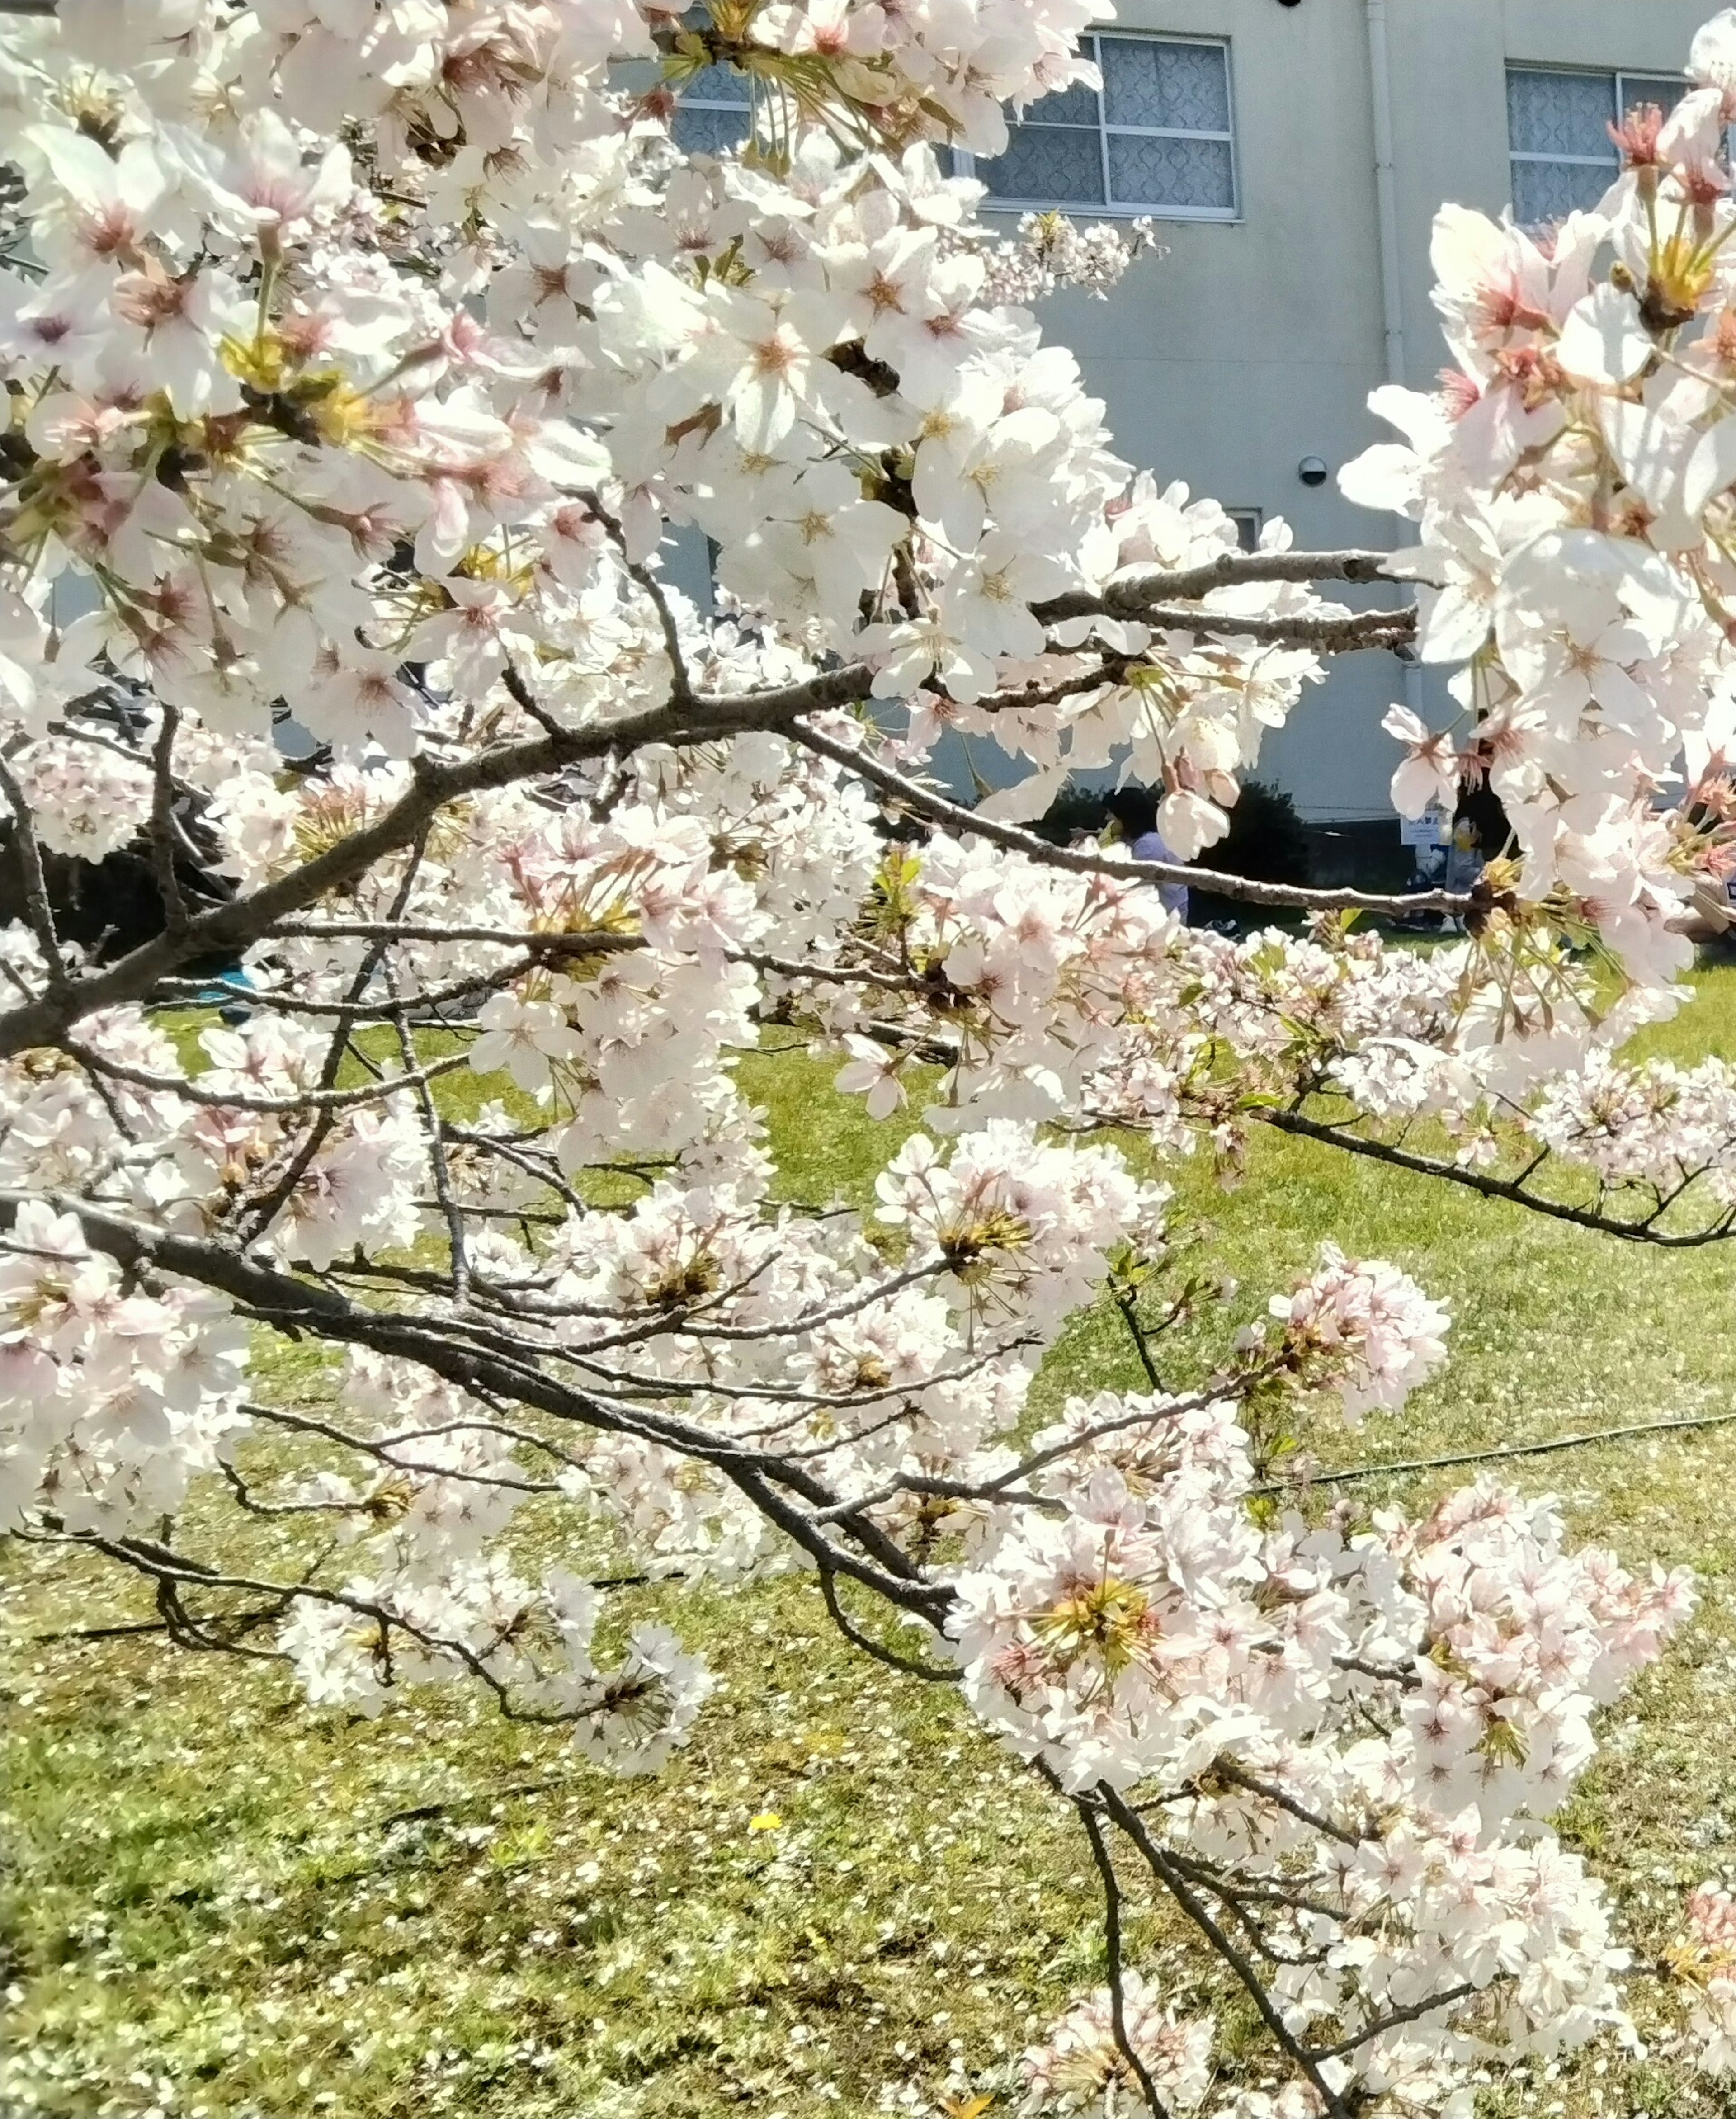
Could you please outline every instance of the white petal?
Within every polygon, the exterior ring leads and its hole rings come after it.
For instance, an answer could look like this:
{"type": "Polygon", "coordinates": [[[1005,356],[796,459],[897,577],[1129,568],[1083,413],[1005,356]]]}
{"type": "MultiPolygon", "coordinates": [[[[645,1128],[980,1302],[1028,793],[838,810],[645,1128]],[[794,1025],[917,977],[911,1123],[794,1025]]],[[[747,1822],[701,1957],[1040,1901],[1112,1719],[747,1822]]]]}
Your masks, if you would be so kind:
{"type": "Polygon", "coordinates": [[[1339,470],[1338,482],[1342,494],[1355,504],[1415,518],[1421,512],[1421,461],[1412,449],[1399,443],[1376,444],[1339,470]]]}
{"type": "Polygon", "coordinates": [[[1736,482],[1736,418],[1726,418],[1701,436],[1688,460],[1683,481],[1683,503],[1687,513],[1697,519],[1711,500],[1736,482]]]}
{"type": "Polygon", "coordinates": [[[1632,295],[1606,282],[1573,307],[1563,327],[1556,351],[1562,367],[1574,378],[1603,387],[1627,383],[1644,368],[1655,352],[1654,342],[1642,324],[1632,295]]]}

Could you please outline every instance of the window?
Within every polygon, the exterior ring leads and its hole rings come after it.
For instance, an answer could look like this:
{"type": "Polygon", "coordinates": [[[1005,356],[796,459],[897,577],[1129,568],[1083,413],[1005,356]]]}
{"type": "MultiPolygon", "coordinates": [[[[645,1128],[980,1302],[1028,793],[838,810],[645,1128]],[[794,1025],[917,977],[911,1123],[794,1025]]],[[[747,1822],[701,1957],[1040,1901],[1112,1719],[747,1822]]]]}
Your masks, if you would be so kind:
{"type": "Polygon", "coordinates": [[[727,65],[707,67],[683,86],[671,129],[675,143],[685,151],[719,154],[745,142],[749,136],[751,112],[748,77],[727,65]]]}
{"type": "Polygon", "coordinates": [[[992,202],[1023,206],[1090,207],[1106,212],[1154,212],[1177,218],[1234,220],[1238,211],[1228,45],[1151,36],[1089,34],[1081,39],[1082,52],[1098,63],[1104,82],[1101,92],[1080,86],[1042,98],[1010,128],[1010,146],[1001,156],[977,160],[973,173],[986,183],[992,202]]]}
{"type": "MultiPolygon", "coordinates": [[[[1176,218],[1234,219],[1238,212],[1228,44],[1149,36],[1087,35],[1081,49],[1101,67],[1102,91],[1080,86],[1039,100],[1026,120],[1011,123],[1009,148],[1000,157],[975,160],[965,152],[941,151],[942,166],[982,179],[994,203],[1024,206],[1086,206],[1107,214],[1153,212],[1176,218]]],[[[746,141],[751,119],[748,78],[729,67],[714,67],[683,86],[673,127],[675,141],[687,151],[719,153],[746,141]]]]}
{"type": "Polygon", "coordinates": [[[1575,209],[1592,209],[1618,174],[1620,157],[1608,130],[1638,105],[1653,103],[1669,110],[1686,92],[1687,83],[1681,77],[1563,71],[1515,66],[1508,67],[1507,88],[1514,219],[1523,227],[1557,222],[1575,209]]]}
{"type": "Polygon", "coordinates": [[[1256,550],[1264,517],[1262,508],[1232,507],[1225,511],[1234,525],[1240,549],[1246,553],[1256,550]]]}

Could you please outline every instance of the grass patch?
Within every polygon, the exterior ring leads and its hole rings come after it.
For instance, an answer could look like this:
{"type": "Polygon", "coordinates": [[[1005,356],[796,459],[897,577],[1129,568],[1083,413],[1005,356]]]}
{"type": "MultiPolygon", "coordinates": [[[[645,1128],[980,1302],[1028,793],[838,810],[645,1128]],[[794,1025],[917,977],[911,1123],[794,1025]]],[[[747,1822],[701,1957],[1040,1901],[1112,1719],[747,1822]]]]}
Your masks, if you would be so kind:
{"type": "MultiPolygon", "coordinates": [[[[907,1681],[853,1653],[829,1631],[816,1593],[795,1579],[729,1597],[644,1593],[707,1650],[725,1677],[691,1747],[657,1781],[618,1783],[458,1690],[425,1694],[378,1726],[308,1711],[276,1667],[185,1656],[143,1634],[90,1644],[44,1637],[148,1615],[128,1583],[15,1547],[5,1560],[9,1632],[0,1940],[14,2004],[0,2075],[0,2112],[350,2119],[714,2119],[929,2109],[949,2080],[1004,2090],[1005,2064],[1073,1990],[1101,1975],[1099,1908],[1083,1841],[945,1690],[907,1681]]],[[[1735,1406],[1732,1253],[1627,1247],[1309,1143],[1258,1134],[1242,1187],[1223,1193],[1200,1160],[1164,1169],[1213,1262],[1238,1277],[1229,1319],[1256,1315],[1332,1235],[1352,1250],[1395,1258],[1455,1307],[1451,1366],[1399,1419],[1308,1438],[1328,1461],[1436,1454],[1735,1406]]],[[[1703,1611],[1665,1662],[1606,1719],[1602,1757],[1563,1822],[1610,1880],[1642,1962],[1666,1941],[1683,1890],[1708,1874],[1736,1877],[1736,1781],[1727,1760],[1736,1639],[1725,1589],[1735,1556],[1736,1426],[1516,1463],[1516,1484],[1563,1494],[1576,1533],[1703,1574],[1703,1611]]],[[[860,1200],[907,1127],[876,1127],[798,1050],[744,1059],[743,1085],[768,1111],[788,1199],[860,1200]]],[[[1708,2113],[1728,2108],[1669,2061],[1603,2054],[1490,2084],[1490,2114],[1708,2113]]],[[[1139,1384],[1140,1368],[1112,1313],[1074,1319],[1037,1384],[1039,1411],[1078,1389],[1139,1384]]],[[[1646,1043],[1681,1058],[1736,1050],[1736,970],[1705,973],[1699,1004],[1646,1043]]],[[[1161,1920],[1140,1916],[1135,1952],[1190,2000],[1200,1973],[1161,1920]]],[[[318,1349],[281,1360],[276,1387],[309,1403],[329,1388],[318,1349]]],[[[1444,1472],[1362,1490],[1418,1507],[1457,1479],[1444,1472]]],[[[1166,1352],[1181,1382],[1223,1338],[1223,1320],[1166,1352]]]]}

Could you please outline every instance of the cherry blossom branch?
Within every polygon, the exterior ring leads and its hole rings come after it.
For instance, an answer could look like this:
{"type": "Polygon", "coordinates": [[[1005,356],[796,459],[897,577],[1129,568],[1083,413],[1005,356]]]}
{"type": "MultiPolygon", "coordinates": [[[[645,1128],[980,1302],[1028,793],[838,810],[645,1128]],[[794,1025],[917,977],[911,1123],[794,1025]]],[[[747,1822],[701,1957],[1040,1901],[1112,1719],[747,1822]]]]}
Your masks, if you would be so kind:
{"type": "Polygon", "coordinates": [[[1413,609],[1390,611],[1380,610],[1339,616],[1244,614],[1158,605],[1142,608],[1139,620],[1156,630],[1184,632],[1204,638],[1224,640],[1245,639],[1265,645],[1313,647],[1327,652],[1347,653],[1361,650],[1391,649],[1407,644],[1416,634],[1416,614],[1413,609]]]}
{"type": "MultiPolygon", "coordinates": [[[[1271,1949],[1257,1922],[1242,1909],[1250,1903],[1277,1906],[1288,1911],[1307,1913],[1337,1922],[1344,1919],[1344,1907],[1307,1894],[1304,1890],[1267,1882],[1231,1879],[1218,1865],[1198,1857],[1184,1856],[1171,1846],[1169,1857],[1233,1910],[1251,1940],[1256,1940],[1262,1954],[1274,1962],[1297,1964],[1323,1962],[1328,1950],[1288,1959],[1271,1949]]],[[[1161,1798],[1132,1806],[1144,1816],[1164,1807],[1161,1798]]]]}
{"type": "Polygon", "coordinates": [[[8,761],[0,755],[0,786],[12,814],[12,836],[21,868],[26,916],[44,962],[50,999],[70,990],[46,883],[40,846],[28,800],[8,761]]]}
{"type": "Polygon", "coordinates": [[[176,871],[174,809],[179,794],[173,769],[173,749],[180,716],[175,707],[163,705],[161,723],[152,758],[153,795],[146,837],[153,873],[161,901],[166,929],[173,932],[185,925],[188,916],[186,902],[176,871]]]}
{"type": "Polygon", "coordinates": [[[648,568],[630,557],[629,542],[620,520],[606,507],[596,490],[579,488],[578,495],[603,528],[619,554],[626,573],[652,605],[671,667],[672,697],[677,704],[685,704],[694,697],[691,679],[681,648],[679,626],[661,583],[648,568]]]}
{"type": "Polygon", "coordinates": [[[268,1096],[238,1090],[215,1090],[201,1087],[196,1078],[160,1074],[111,1058],[74,1038],[63,1039],[61,1047],[87,1069],[156,1094],[172,1096],[200,1106],[248,1111],[264,1115],[292,1115],[346,1108],[381,1101],[403,1092],[415,1092],[469,1064],[464,1054],[450,1055],[410,1070],[345,1090],[313,1086],[285,1096],[268,1096]]]}
{"type": "Polygon", "coordinates": [[[552,1157],[540,1160],[518,1142],[510,1142],[444,1120],[448,1137],[480,1152],[491,1154],[550,1189],[569,1212],[582,1217],[587,1210],[587,1202],[567,1182],[552,1157]]]}
{"type": "Polygon", "coordinates": [[[1457,916],[1477,911],[1483,901],[1477,896],[1435,891],[1398,895],[1270,883],[1183,864],[1129,860],[1053,846],[1031,832],[978,814],[886,767],[859,748],[835,741],[804,722],[789,730],[795,741],[838,763],[917,814],[962,834],[974,834],[1045,865],[1076,874],[1098,874],[1155,885],[1180,883],[1255,904],[1321,911],[1369,911],[1400,916],[1418,911],[1437,911],[1457,916]]]}
{"type": "Polygon", "coordinates": [[[1343,1908],[1271,1888],[1243,1887],[1233,1883],[1216,1866],[1170,1848],[1167,1855],[1182,1875],[1210,1893],[1223,1907],[1260,1958],[1270,1965],[1293,1969],[1323,1963],[1330,1954],[1326,1948],[1293,1954],[1274,1948],[1265,1926],[1249,1908],[1251,1905],[1279,1905],[1288,1910],[1311,1912],[1337,1923],[1343,1919],[1343,1908]]]}
{"type": "Polygon", "coordinates": [[[1153,1392],[1163,1389],[1161,1375],[1156,1366],[1144,1324],[1138,1316],[1138,1291],[1119,1282],[1112,1290],[1112,1300],[1132,1340],[1138,1356],[1153,1392]]]}
{"type": "Polygon", "coordinates": [[[1337,1124],[1311,1119],[1301,1111],[1285,1106],[1251,1106],[1246,1114],[1252,1120],[1293,1136],[1315,1140],[1349,1153],[1469,1189],[1484,1198],[1505,1201],[1543,1216],[1630,1241],[1676,1250],[1690,1250],[1725,1240],[1736,1231],[1736,1206],[1726,1210],[1704,1229],[1670,1233],[1656,1227],[1657,1210],[1641,1219],[1623,1218],[1548,1198],[1529,1189],[1525,1180],[1545,1158],[1539,1154],[1520,1178],[1501,1179],[1458,1163],[1359,1135],[1337,1124]]]}
{"type": "Polygon", "coordinates": [[[646,948],[644,938],[610,930],[518,930],[401,920],[388,916],[373,920],[283,920],[272,924],[271,939],[360,939],[392,944],[489,944],[523,951],[595,956],[646,948]]]}
{"type": "MultiPolygon", "coordinates": [[[[282,877],[188,920],[175,934],[164,932],[102,970],[75,982],[52,979],[49,992],[0,1013],[0,1055],[55,1043],[81,1014],[146,998],[162,979],[198,957],[239,955],[268,934],[275,925],[351,882],[423,834],[442,809],[466,795],[554,775],[573,764],[656,743],[678,747],[759,729],[786,729],[801,715],[858,701],[869,694],[870,672],[859,664],[773,689],[731,695],[697,695],[685,706],[663,705],[606,724],[498,747],[460,762],[439,763],[424,752],[411,761],[412,786],[377,818],[282,877]]],[[[16,811],[25,799],[9,769],[0,762],[0,783],[16,811]]]]}
{"type": "Polygon", "coordinates": [[[902,1654],[875,1639],[855,1624],[843,1609],[837,1588],[835,1570],[822,1565],[818,1570],[819,1584],[830,1617],[842,1637],[874,1659],[900,1672],[927,1682],[954,1685],[960,1683],[963,1673],[957,1667],[938,1666],[902,1654]]]}
{"type": "Polygon", "coordinates": [[[1143,617],[1149,605],[1202,597],[1218,589],[1253,584],[1288,583],[1305,584],[1330,581],[1362,585],[1409,579],[1387,573],[1394,553],[1352,549],[1330,553],[1226,551],[1196,566],[1185,569],[1127,572],[1101,591],[1072,591],[1033,606],[1033,614],[1046,625],[1075,617],[1102,614],[1126,619],[1143,617]]]}
{"type": "Polygon", "coordinates": [[[726,957],[788,980],[847,985],[865,985],[884,990],[919,994],[931,990],[932,982],[913,972],[897,973],[865,966],[803,962],[754,950],[726,950],[726,957]]]}
{"type": "MultiPolygon", "coordinates": [[[[448,1261],[453,1301],[461,1307],[467,1302],[471,1271],[467,1232],[461,1206],[453,1191],[446,1154],[442,1120],[435,1106],[430,1085],[433,1069],[418,1069],[414,1036],[401,1004],[395,1008],[392,1021],[405,1077],[415,1077],[414,1087],[421,1117],[425,1155],[430,1181],[448,1234],[448,1261]]],[[[398,989],[390,959],[382,968],[389,990],[396,1002],[398,989]]]]}
{"type": "MultiPolygon", "coordinates": [[[[248,1190],[233,1219],[245,1230],[247,1241],[257,1241],[295,1193],[336,1124],[337,1111],[329,1106],[317,1107],[299,1143],[292,1136],[285,1152],[248,1190]]],[[[317,1084],[321,1093],[333,1090],[346,1054],[352,1050],[355,1016],[347,1008],[335,1018],[317,1084]]],[[[429,825],[425,823],[416,833],[392,907],[400,916],[409,902],[426,845],[429,825]]],[[[385,953],[383,944],[371,945],[349,981],[345,998],[349,1004],[359,1002],[373,981],[385,953]]]]}
{"type": "Polygon", "coordinates": [[[248,1400],[240,1408],[248,1418],[276,1426],[294,1433],[316,1435],[397,1471],[516,1491],[541,1493],[561,1491],[555,1481],[515,1481],[492,1472],[477,1472],[443,1464],[410,1462],[397,1454],[405,1444],[430,1441],[445,1434],[472,1431],[493,1434],[520,1446],[536,1449],[569,1468],[578,1468],[582,1460],[569,1456],[544,1435],[495,1420],[468,1419],[434,1427],[406,1429],[382,1435],[360,1436],[336,1423],[287,1408],[248,1400]]]}
{"type": "MultiPolygon", "coordinates": [[[[484,944],[519,950],[525,960],[403,1000],[405,1008],[427,1008],[464,998],[483,987],[508,981],[541,957],[585,957],[640,951],[651,946],[645,937],[609,930],[573,930],[494,928],[385,920],[288,920],[273,924],[267,939],[366,939],[394,944],[420,943],[434,945],[484,944]]],[[[727,961],[741,962],[789,980],[875,986],[885,990],[921,993],[932,983],[912,973],[898,974],[870,967],[802,961],[753,949],[730,948],[723,952],[727,961]]],[[[306,1012],[332,1013],[340,1004],[308,1002],[253,988],[247,990],[248,1001],[306,1012]]],[[[396,1004],[372,1011],[383,1018],[394,1013],[396,1004]]]]}
{"type": "Polygon", "coordinates": [[[1105,1940],[1112,2032],[1116,2046],[1136,2080],[1153,2119],[1170,2119],[1167,2111],[1144,2062],[1128,2035],[1126,2017],[1121,1922],[1122,1894],[1112,1857],[1093,1803],[1087,1798],[1074,1797],[1075,1806],[1083,1823],[1103,1888],[1105,1907],[1105,1940]]]}
{"type": "Polygon", "coordinates": [[[1467,1980],[1418,2002],[1386,2011],[1361,2030],[1330,2047],[1309,2048],[1313,2060],[1323,2063],[1342,2057],[1394,2029],[1418,2021],[1480,1991],[1474,1983],[1467,1980]]]}
{"type": "MultiPolygon", "coordinates": [[[[213,987],[232,995],[234,1003],[247,1008],[313,1019],[346,1016],[355,1024],[390,1021],[395,1005],[386,1001],[310,999],[253,981],[246,985],[220,977],[216,980],[168,978],[160,983],[151,998],[160,1004],[207,1007],[213,987]]],[[[505,961],[494,968],[439,986],[407,992],[400,1004],[413,1019],[438,1015],[440,1011],[509,985],[538,962],[537,957],[526,954],[505,961]]],[[[282,930],[275,930],[270,939],[275,940],[282,930]]]]}
{"type": "MultiPolygon", "coordinates": [[[[382,1601],[321,1584],[309,1576],[290,1586],[248,1575],[223,1572],[191,1560],[154,1541],[137,1537],[112,1538],[91,1531],[62,1533],[63,1542],[100,1551],[154,1580],[175,1586],[238,1591],[285,1599],[306,1599],[349,1611],[378,1624],[383,1637],[397,1631],[436,1655],[449,1655],[490,1689],[506,1719],[536,1725],[558,1726],[572,1722],[581,1709],[530,1709],[513,1700],[511,1688],[467,1643],[420,1625],[382,1601]]],[[[281,1651],[255,1651],[274,1660],[282,1660],[281,1651]]]]}
{"type": "MultiPolygon", "coordinates": [[[[265,1323],[398,1356],[467,1390],[516,1400],[567,1421],[639,1437],[713,1464],[810,1556],[937,1625],[951,1593],[925,1580],[889,1534],[857,1513],[833,1519],[868,1558],[862,1558],[827,1537],[813,1519],[777,1491],[780,1486],[812,1506],[831,1507],[838,1498],[812,1474],[770,1452],[740,1450],[703,1428],[667,1414],[633,1413],[596,1393],[561,1384],[536,1363],[456,1342],[437,1320],[366,1308],[328,1289],[267,1267],[218,1242],[148,1228],[79,1198],[57,1195],[53,1204],[77,1218],[89,1243],[125,1268],[147,1266],[224,1291],[265,1323]]],[[[0,1207],[17,1207],[21,1195],[0,1192],[0,1207]]]]}
{"type": "Polygon", "coordinates": [[[511,657],[508,656],[504,661],[500,678],[502,686],[524,713],[542,728],[551,739],[558,740],[562,732],[559,722],[531,693],[511,657]]]}
{"type": "Polygon", "coordinates": [[[1259,1973],[1214,1917],[1188,1879],[1173,1864],[1125,1798],[1104,1783],[1096,1791],[1103,1809],[1135,1845],[1157,1879],[1242,1985],[1275,2043],[1307,2079],[1331,2119],[1357,2119],[1356,2108],[1334,2089],[1309,2050],[1291,2033],[1259,1973]]]}
{"type": "MultiPolygon", "coordinates": [[[[1736,1423],[1736,1412],[1710,1415],[1675,1417],[1628,1424],[1524,1444],[1511,1444],[1432,1458],[1367,1464],[1335,1471],[1298,1472],[1295,1477],[1254,1488],[1253,1493],[1262,1497],[1353,1483],[1359,1481],[1533,1458],[1606,1444],[1653,1434],[1711,1429],[1736,1423]]],[[[1397,1674],[1377,1670],[1372,1674],[1390,1679],[1397,1674]]]]}
{"type": "Polygon", "coordinates": [[[1348,1831],[1307,1807],[1282,1788],[1257,1778],[1226,1757],[1219,1757],[1209,1769],[1211,1774],[1267,1801],[1321,1834],[1353,1848],[1362,1844],[1362,1836],[1348,1831]]]}

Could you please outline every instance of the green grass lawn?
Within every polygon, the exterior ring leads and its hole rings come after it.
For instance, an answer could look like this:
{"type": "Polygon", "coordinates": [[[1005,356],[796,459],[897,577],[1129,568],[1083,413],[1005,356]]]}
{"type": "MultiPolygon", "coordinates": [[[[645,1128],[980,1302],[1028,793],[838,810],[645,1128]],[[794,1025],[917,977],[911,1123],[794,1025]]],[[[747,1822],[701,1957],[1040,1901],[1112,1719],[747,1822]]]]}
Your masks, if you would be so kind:
{"type": "MultiPolygon", "coordinates": [[[[378,1725],[307,1710],[279,1667],[188,1656],[147,1635],[91,1643],[50,1637],[149,1615],[130,1585],[18,1546],[7,1553],[2,1983],[14,2004],[0,2066],[0,2113],[223,2115],[703,2119],[933,2111],[991,2090],[1010,2110],[1008,2063],[1071,1991],[1102,1977],[1100,1910],[1083,1840],[950,1695],[866,1662],[830,1633],[816,1593],[794,1579],[728,1597],[645,1591],[620,1603],[667,1612],[725,1676],[689,1749],[657,1780],[620,1783],[457,1690],[425,1693],[378,1725]]],[[[1239,1288],[1232,1318],[1256,1315],[1331,1234],[1352,1250],[1395,1258],[1455,1307],[1451,1367],[1397,1419],[1306,1438],[1328,1462],[1419,1456],[1736,1407],[1736,1249],[1668,1254],[1618,1245],[1309,1143],[1260,1135],[1240,1189],[1220,1192],[1204,1163],[1164,1171],[1239,1288]]],[[[1509,1475],[1527,1491],[1562,1493],[1576,1532],[1704,1575],[1702,1612],[1662,1666],[1605,1719],[1604,1753],[1563,1825],[1609,1877],[1641,1964],[1667,1943],[1682,1891],[1709,1874],[1736,1878],[1735,1634],[1727,1584],[1736,1556],[1736,1426],[1520,1460],[1509,1475]]],[[[797,1051],[745,1060],[744,1080],[770,1111],[790,1197],[858,1199],[897,1138],[829,1093],[823,1071],[797,1051]]],[[[1608,2052],[1488,2084],[1489,2112],[1665,2116],[1731,2110],[1671,2061],[1608,2052]]],[[[1037,1384],[1043,1408],[1076,1389],[1140,1383],[1120,1322],[1107,1311],[1076,1318],[1037,1384]]],[[[1700,1004],[1649,1043],[1681,1056],[1736,1050],[1736,970],[1704,973],[1700,1004]]],[[[1217,1998],[1160,1914],[1140,1913],[1134,1950],[1190,2006],[1217,1998]]],[[[1358,1490],[1417,1506],[1462,1476],[1434,1472],[1358,1490]]],[[[314,1358],[280,1366],[277,1390],[315,1401],[327,1384],[314,1358]]],[[[1205,1356],[1203,1340],[1173,1350],[1179,1372],[1205,1356]]]]}

